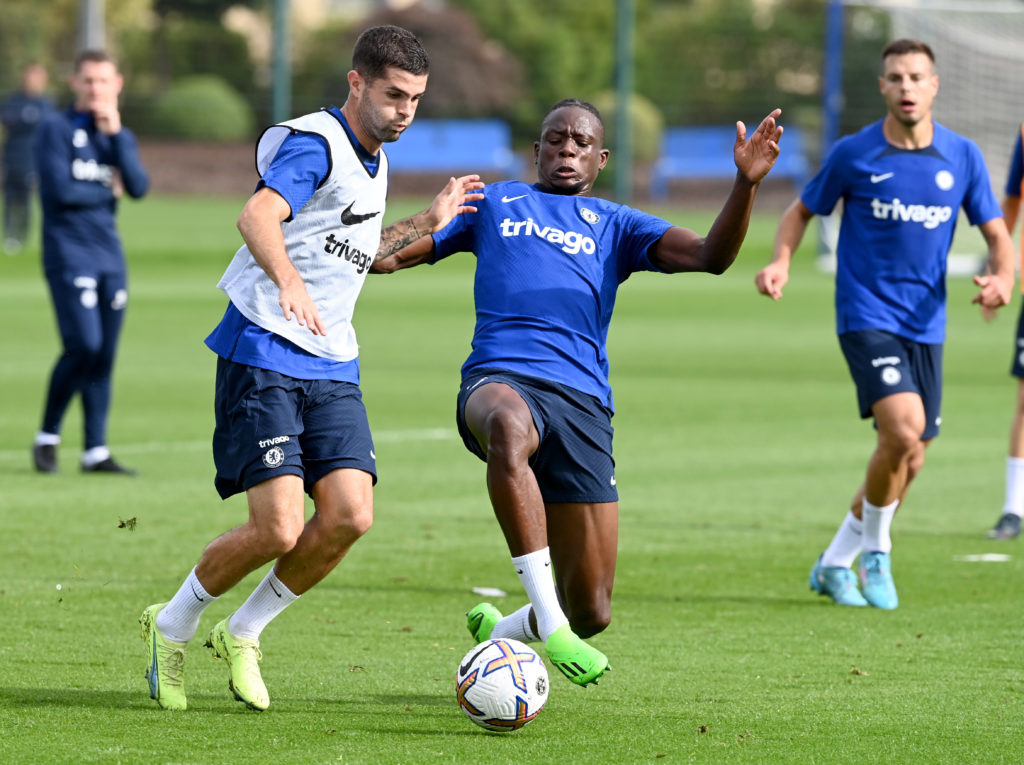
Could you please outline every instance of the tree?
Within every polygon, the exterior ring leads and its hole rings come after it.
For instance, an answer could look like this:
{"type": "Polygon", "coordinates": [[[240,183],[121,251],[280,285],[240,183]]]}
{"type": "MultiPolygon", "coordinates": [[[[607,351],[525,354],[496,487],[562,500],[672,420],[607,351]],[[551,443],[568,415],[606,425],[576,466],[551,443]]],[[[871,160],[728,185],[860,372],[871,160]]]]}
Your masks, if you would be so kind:
{"type": "Polygon", "coordinates": [[[357,28],[326,28],[313,35],[303,46],[304,56],[296,65],[293,89],[296,111],[300,112],[343,101],[348,91],[346,75],[351,67],[350,52],[360,31],[371,26],[393,23],[408,29],[418,37],[428,52],[431,62],[428,94],[417,111],[418,117],[510,117],[524,99],[522,67],[502,46],[486,39],[472,16],[457,9],[432,10],[418,4],[401,11],[382,10],[361,21],[357,28]]]}
{"type": "Polygon", "coordinates": [[[815,0],[781,0],[773,4],[743,0],[724,3],[694,2],[683,4],[657,2],[648,18],[641,21],[645,52],[637,57],[637,89],[661,106],[668,124],[718,124],[758,119],[774,106],[782,106],[788,116],[790,107],[810,100],[819,105],[822,61],[821,39],[824,27],[823,4],[815,0]]]}
{"type": "MultiPolygon", "coordinates": [[[[717,124],[759,120],[772,106],[783,105],[788,120],[798,115],[807,123],[819,120],[823,37],[825,4],[815,0],[636,0],[636,92],[650,100],[664,115],[666,124],[717,124]]],[[[540,117],[549,105],[569,95],[591,100],[599,93],[614,88],[615,0],[591,0],[585,4],[563,0],[449,0],[473,14],[489,36],[505,45],[523,64],[529,89],[516,115],[521,137],[533,136],[540,117]]]]}
{"type": "Polygon", "coordinates": [[[153,11],[163,19],[175,15],[201,21],[218,23],[227,9],[236,5],[243,5],[251,7],[259,7],[266,4],[266,0],[259,0],[247,2],[243,0],[153,0],[153,11]]]}
{"type": "MultiPolygon", "coordinates": [[[[474,16],[489,37],[505,46],[522,64],[528,89],[510,117],[520,138],[531,141],[535,139],[540,120],[550,106],[566,97],[590,98],[602,91],[614,87],[614,40],[615,6],[613,0],[592,0],[582,3],[571,0],[492,0],[484,4],[473,0],[451,0],[451,4],[463,8],[474,16]]],[[[647,2],[640,0],[638,6],[646,6],[647,2]]]]}

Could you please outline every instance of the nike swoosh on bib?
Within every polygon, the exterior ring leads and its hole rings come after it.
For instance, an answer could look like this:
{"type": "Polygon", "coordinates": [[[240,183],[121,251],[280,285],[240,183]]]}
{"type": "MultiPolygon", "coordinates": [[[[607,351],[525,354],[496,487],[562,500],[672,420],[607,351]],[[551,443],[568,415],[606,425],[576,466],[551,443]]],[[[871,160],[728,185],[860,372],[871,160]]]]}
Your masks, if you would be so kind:
{"type": "Polygon", "coordinates": [[[352,213],[353,200],[342,212],[340,217],[342,224],[346,226],[354,225],[370,219],[378,215],[380,211],[364,214],[352,213]]]}

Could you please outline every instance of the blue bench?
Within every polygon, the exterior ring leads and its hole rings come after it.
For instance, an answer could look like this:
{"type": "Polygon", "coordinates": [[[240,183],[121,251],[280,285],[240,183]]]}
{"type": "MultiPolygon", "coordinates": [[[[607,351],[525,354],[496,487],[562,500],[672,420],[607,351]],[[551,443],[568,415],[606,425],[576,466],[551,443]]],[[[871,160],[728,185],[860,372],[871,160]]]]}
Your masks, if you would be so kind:
{"type": "MultiPolygon", "coordinates": [[[[733,179],[737,170],[733,158],[733,146],[735,142],[735,126],[673,127],[665,130],[662,141],[661,155],[653,164],[650,185],[651,196],[655,199],[664,199],[668,193],[669,182],[674,179],[700,180],[705,179],[733,179]]],[[[780,143],[781,153],[769,177],[787,177],[800,186],[808,179],[809,169],[803,133],[796,127],[786,126],[780,143]]],[[[748,125],[748,135],[753,128],[748,125]]]]}
{"type": "Polygon", "coordinates": [[[448,120],[416,119],[406,130],[398,141],[385,145],[392,173],[440,172],[447,174],[480,173],[499,173],[504,177],[517,180],[523,172],[525,163],[512,149],[511,132],[507,124],[499,120],[448,120]]]}

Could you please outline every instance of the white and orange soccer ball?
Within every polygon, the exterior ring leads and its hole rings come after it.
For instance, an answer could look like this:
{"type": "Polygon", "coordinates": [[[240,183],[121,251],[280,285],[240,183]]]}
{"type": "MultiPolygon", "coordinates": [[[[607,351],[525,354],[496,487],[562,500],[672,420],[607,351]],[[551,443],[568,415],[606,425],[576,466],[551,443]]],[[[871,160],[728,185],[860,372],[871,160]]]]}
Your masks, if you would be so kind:
{"type": "Polygon", "coordinates": [[[519,641],[501,638],[489,640],[474,646],[465,656],[457,668],[455,682],[458,705],[470,720],[488,730],[505,732],[519,729],[535,719],[546,703],[548,692],[548,675],[541,657],[530,647],[519,641]]]}

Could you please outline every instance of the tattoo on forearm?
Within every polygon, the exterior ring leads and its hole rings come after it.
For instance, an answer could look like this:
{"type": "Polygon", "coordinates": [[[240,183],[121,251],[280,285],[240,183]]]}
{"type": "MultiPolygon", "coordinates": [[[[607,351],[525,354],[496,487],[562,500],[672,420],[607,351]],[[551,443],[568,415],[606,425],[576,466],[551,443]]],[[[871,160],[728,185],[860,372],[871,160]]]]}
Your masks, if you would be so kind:
{"type": "Polygon", "coordinates": [[[424,235],[418,229],[412,217],[393,223],[382,231],[380,246],[376,254],[376,259],[385,258],[419,239],[424,235]]]}

